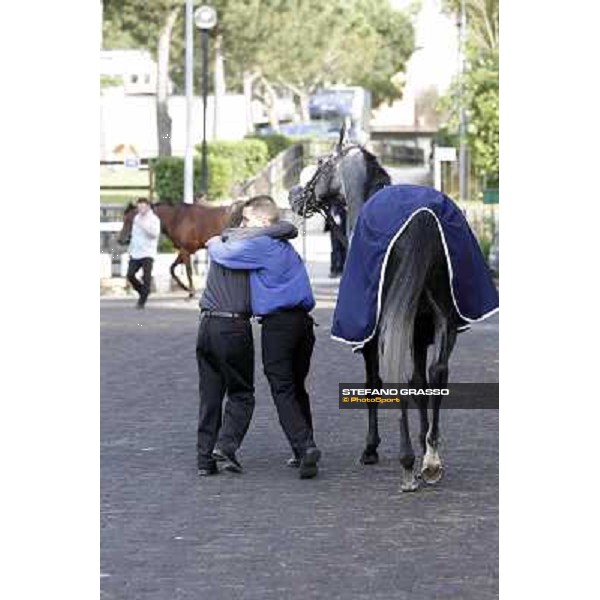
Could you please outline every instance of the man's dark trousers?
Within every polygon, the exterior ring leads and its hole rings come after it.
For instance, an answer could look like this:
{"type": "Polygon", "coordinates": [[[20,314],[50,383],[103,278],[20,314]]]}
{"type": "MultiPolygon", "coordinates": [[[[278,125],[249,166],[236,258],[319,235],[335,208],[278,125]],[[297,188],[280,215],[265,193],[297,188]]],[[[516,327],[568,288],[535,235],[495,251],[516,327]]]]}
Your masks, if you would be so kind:
{"type": "MultiPolygon", "coordinates": [[[[331,247],[330,273],[336,275],[340,275],[343,271],[346,259],[347,250],[340,240],[341,233],[335,234],[332,228],[330,229],[331,247]]],[[[339,232],[345,232],[347,219],[345,210],[337,208],[336,213],[340,217],[339,232]]]]}
{"type": "Polygon", "coordinates": [[[146,258],[136,259],[130,258],[128,266],[127,279],[139,295],[139,304],[144,306],[150,292],[151,284],[151,279],[153,264],[153,258],[147,257],[146,258]],[[142,283],[135,276],[141,267],[143,270],[142,283]]]}
{"type": "Polygon", "coordinates": [[[239,447],[249,427],[255,405],[254,390],[254,351],[252,331],[249,319],[212,316],[203,313],[200,322],[196,347],[196,353],[199,375],[199,390],[200,400],[197,445],[198,468],[210,468],[215,463],[212,453],[218,440],[219,447],[227,453],[234,453],[239,447]],[[225,408],[225,420],[222,428],[222,402],[227,391],[228,399],[225,408]]]}
{"type": "Polygon", "coordinates": [[[277,312],[262,318],[262,356],[264,371],[269,383],[281,425],[295,455],[301,459],[308,447],[314,446],[312,418],[309,397],[305,387],[305,379],[309,371],[311,358],[315,340],[313,329],[313,320],[304,310],[296,309],[277,312]]]}

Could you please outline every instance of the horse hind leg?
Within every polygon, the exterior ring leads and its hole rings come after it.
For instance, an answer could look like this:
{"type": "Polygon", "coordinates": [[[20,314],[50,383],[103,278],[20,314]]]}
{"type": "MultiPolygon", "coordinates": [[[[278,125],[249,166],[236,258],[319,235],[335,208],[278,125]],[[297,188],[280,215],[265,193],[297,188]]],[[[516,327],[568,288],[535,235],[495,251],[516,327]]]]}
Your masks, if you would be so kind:
{"type": "MultiPolygon", "coordinates": [[[[411,309],[410,303],[404,310],[398,310],[398,306],[392,304],[393,310],[385,311],[380,332],[382,339],[379,345],[380,363],[384,372],[388,374],[385,378],[385,384],[394,382],[403,383],[413,381],[416,368],[413,336],[416,313],[416,299],[411,309]],[[408,353],[408,360],[404,355],[408,353]]],[[[415,455],[412,444],[409,428],[409,412],[405,403],[401,403],[401,415],[399,423],[400,447],[399,459],[402,468],[400,488],[402,492],[412,492],[417,490],[419,485],[414,472],[415,460],[415,455]]]]}
{"type": "MultiPolygon", "coordinates": [[[[434,298],[432,294],[428,292],[428,299],[434,313],[434,359],[429,369],[429,384],[433,389],[446,387],[448,380],[448,362],[456,340],[456,327],[451,324],[451,307],[443,305],[434,298]]],[[[442,396],[436,394],[432,399],[432,419],[426,438],[426,446],[421,469],[421,477],[426,484],[436,484],[443,476],[443,467],[439,452],[439,416],[442,396]]]]}
{"type": "MultiPolygon", "coordinates": [[[[360,458],[360,462],[365,465],[377,464],[379,460],[377,449],[380,443],[380,438],[378,432],[378,418],[377,405],[368,405],[368,431],[366,439],[366,445],[360,458]]],[[[363,357],[365,362],[366,378],[366,388],[378,387],[381,382],[378,372],[377,361],[377,341],[366,344],[363,350],[363,357]]]]}
{"type": "Polygon", "coordinates": [[[170,273],[173,279],[179,287],[188,292],[191,292],[190,288],[184,285],[175,272],[175,268],[180,264],[186,264],[186,254],[189,261],[189,255],[184,251],[180,251],[175,260],[170,267],[170,273]]]}
{"type": "Polygon", "coordinates": [[[192,273],[191,256],[189,253],[186,253],[185,261],[184,261],[188,283],[189,287],[188,300],[190,300],[194,297],[195,293],[195,289],[193,285],[192,273]]]}
{"type": "MultiPolygon", "coordinates": [[[[418,487],[418,482],[415,476],[414,466],[415,462],[415,454],[413,449],[409,429],[408,410],[405,404],[401,406],[400,431],[400,460],[402,467],[401,491],[406,492],[416,491],[418,487]]],[[[427,343],[421,332],[422,321],[418,318],[416,319],[412,350],[414,371],[410,381],[410,388],[426,388],[427,343]]],[[[420,416],[420,441],[425,453],[425,438],[428,427],[427,400],[419,395],[416,401],[420,416]]]]}
{"type": "MultiPolygon", "coordinates": [[[[413,354],[414,372],[411,381],[410,388],[423,389],[427,387],[427,353],[429,330],[432,325],[431,320],[426,316],[418,316],[415,326],[415,330],[413,344],[413,354]]],[[[419,410],[420,426],[419,440],[423,455],[426,451],[426,436],[429,429],[428,410],[428,402],[426,396],[416,396],[415,401],[419,410]]]]}
{"type": "Polygon", "coordinates": [[[405,404],[401,404],[400,431],[400,461],[402,468],[402,475],[400,488],[402,492],[412,492],[417,490],[419,486],[414,472],[415,456],[411,440],[409,429],[408,410],[405,404]]]}

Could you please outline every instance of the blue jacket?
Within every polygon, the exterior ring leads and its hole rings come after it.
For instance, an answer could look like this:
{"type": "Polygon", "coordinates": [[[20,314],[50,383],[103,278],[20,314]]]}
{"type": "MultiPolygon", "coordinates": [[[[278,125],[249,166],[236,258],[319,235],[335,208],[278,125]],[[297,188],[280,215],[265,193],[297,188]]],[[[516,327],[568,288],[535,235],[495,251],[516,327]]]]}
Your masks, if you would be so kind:
{"type": "Polygon", "coordinates": [[[285,308],[301,307],[308,311],[314,308],[315,302],[307,272],[303,261],[288,241],[274,239],[266,236],[254,237],[256,238],[224,242],[218,239],[210,240],[207,247],[210,258],[222,266],[232,269],[241,269],[250,270],[250,283],[252,308],[255,315],[266,315],[285,308]]]}

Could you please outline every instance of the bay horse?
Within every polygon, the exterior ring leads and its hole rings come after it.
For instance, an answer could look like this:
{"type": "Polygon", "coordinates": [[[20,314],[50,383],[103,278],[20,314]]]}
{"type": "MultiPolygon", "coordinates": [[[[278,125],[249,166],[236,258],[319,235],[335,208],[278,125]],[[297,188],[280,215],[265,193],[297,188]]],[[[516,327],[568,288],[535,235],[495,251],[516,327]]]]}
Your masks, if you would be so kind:
{"type": "MultiPolygon", "coordinates": [[[[383,382],[409,383],[411,388],[444,388],[448,381],[448,362],[456,340],[459,317],[453,303],[444,248],[435,219],[430,213],[424,211],[416,214],[392,246],[384,273],[380,316],[373,336],[361,349],[365,364],[367,388],[381,388],[383,382]],[[428,348],[433,345],[432,363],[427,367],[428,348]]],[[[292,188],[289,198],[294,212],[306,216],[319,211],[347,245],[357,221],[361,207],[373,194],[391,183],[391,178],[374,156],[361,146],[345,144],[343,126],[339,140],[333,152],[320,160],[312,178],[305,185],[292,188]],[[332,203],[341,201],[347,210],[346,231],[340,231],[329,215],[332,203]]],[[[420,419],[420,443],[423,453],[420,478],[431,485],[441,480],[443,469],[439,453],[439,416],[441,396],[432,396],[432,413],[429,421],[427,396],[416,396],[420,419]]],[[[415,455],[411,441],[406,403],[402,403],[400,422],[400,461],[402,468],[401,490],[405,492],[418,490],[418,482],[415,476],[415,455]]],[[[360,462],[365,465],[376,464],[379,459],[377,449],[379,444],[377,404],[368,404],[368,431],[360,462]]]]}
{"type": "MultiPolygon", "coordinates": [[[[172,241],[178,252],[177,257],[170,267],[171,276],[180,287],[189,293],[189,299],[195,294],[192,279],[191,256],[200,249],[205,248],[206,241],[213,236],[220,234],[223,229],[228,226],[234,226],[239,216],[239,203],[235,203],[230,206],[212,206],[203,202],[197,202],[193,204],[161,202],[150,204],[151,208],[160,220],[162,232],[172,241]],[[182,263],[185,267],[189,286],[184,285],[175,273],[175,268],[182,263]]],[[[135,204],[131,203],[125,209],[123,219],[123,226],[118,237],[118,242],[123,245],[127,245],[130,240],[133,220],[137,212],[135,204]]]]}

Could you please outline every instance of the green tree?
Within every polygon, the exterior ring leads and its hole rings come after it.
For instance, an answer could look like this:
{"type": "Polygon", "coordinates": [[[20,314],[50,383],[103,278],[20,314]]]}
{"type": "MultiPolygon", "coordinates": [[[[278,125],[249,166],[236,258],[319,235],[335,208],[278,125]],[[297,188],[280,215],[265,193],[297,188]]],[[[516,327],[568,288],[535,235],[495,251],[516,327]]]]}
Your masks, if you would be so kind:
{"type": "MultiPolygon", "coordinates": [[[[493,51],[498,49],[499,43],[499,0],[464,0],[469,42],[472,46],[484,50],[493,51]]],[[[460,15],[462,0],[444,0],[443,6],[446,12],[457,16],[460,15]]]]}
{"type": "Polygon", "coordinates": [[[374,107],[384,101],[390,102],[402,96],[402,89],[391,80],[395,74],[405,71],[406,64],[414,50],[414,29],[408,14],[392,9],[388,1],[376,0],[357,0],[356,11],[366,25],[372,30],[375,37],[375,50],[372,62],[363,63],[362,59],[354,63],[357,69],[353,78],[355,83],[371,90],[373,97],[374,107]]]}
{"type": "Polygon", "coordinates": [[[466,81],[466,100],[469,107],[467,137],[471,151],[473,167],[478,175],[487,179],[488,186],[497,184],[499,179],[499,95],[498,72],[498,51],[472,57],[466,81]]]}
{"type": "MultiPolygon", "coordinates": [[[[467,118],[467,141],[471,156],[471,165],[476,175],[486,179],[488,185],[498,184],[499,172],[499,23],[498,0],[465,0],[467,22],[466,43],[466,67],[464,75],[462,100],[466,108],[467,118]]],[[[453,83],[449,93],[442,100],[441,106],[447,113],[446,132],[458,131],[459,116],[458,111],[459,80],[453,83]]],[[[445,9],[459,15],[461,4],[460,0],[445,0],[445,9]]],[[[454,136],[455,144],[458,140],[454,136]]]]}
{"type": "MultiPolygon", "coordinates": [[[[337,83],[364,86],[372,91],[375,106],[381,101],[401,97],[401,90],[392,81],[392,76],[401,71],[413,50],[414,38],[412,25],[406,14],[392,9],[388,0],[332,0],[324,4],[321,0],[215,0],[211,3],[218,12],[218,25],[211,34],[220,40],[228,88],[234,91],[243,91],[249,105],[253,97],[262,100],[267,108],[272,126],[276,129],[278,92],[285,88],[294,94],[300,115],[308,119],[308,97],[320,86],[337,83]]],[[[109,48],[146,47],[157,57],[160,38],[175,10],[177,15],[170,25],[170,56],[169,73],[179,93],[184,90],[184,58],[185,48],[183,0],[105,0],[104,15],[104,45],[109,48]]],[[[200,61],[196,59],[194,81],[200,81],[200,61]]],[[[210,44],[210,68],[212,73],[214,60],[214,44],[210,44]]]]}
{"type": "Polygon", "coordinates": [[[157,83],[156,112],[159,156],[171,156],[171,119],[168,112],[168,85],[171,44],[174,28],[182,9],[182,0],[104,0],[103,29],[103,43],[105,48],[115,49],[126,48],[141,48],[149,50],[157,62],[157,83]]]}

